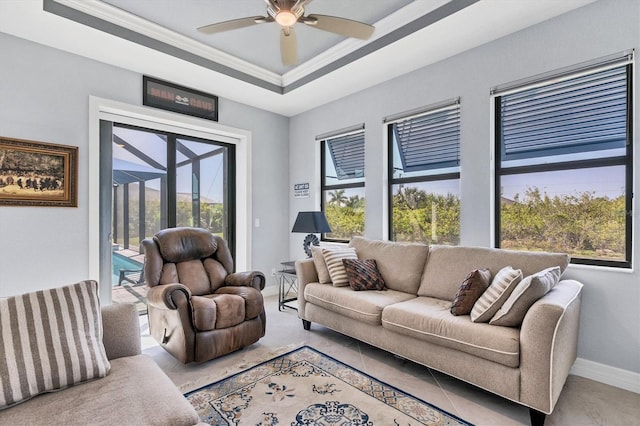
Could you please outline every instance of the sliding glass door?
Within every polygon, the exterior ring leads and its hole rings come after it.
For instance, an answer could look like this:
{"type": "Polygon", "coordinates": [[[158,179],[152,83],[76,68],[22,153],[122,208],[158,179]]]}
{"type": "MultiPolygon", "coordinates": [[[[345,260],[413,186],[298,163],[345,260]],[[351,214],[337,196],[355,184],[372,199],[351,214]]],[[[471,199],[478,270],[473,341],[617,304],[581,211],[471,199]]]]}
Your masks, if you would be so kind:
{"type": "MultiPolygon", "coordinates": [[[[161,229],[180,226],[205,228],[226,240],[234,254],[234,231],[235,153],[234,145],[114,123],[112,127],[111,149],[112,155],[112,250],[114,254],[113,265],[125,257],[132,261],[140,262],[142,257],[140,246],[141,240],[152,236],[161,229]]],[[[123,284],[123,274],[114,267],[113,284],[123,284]]],[[[133,273],[133,279],[127,281],[125,272],[124,282],[134,282],[140,278],[133,273]]]]}

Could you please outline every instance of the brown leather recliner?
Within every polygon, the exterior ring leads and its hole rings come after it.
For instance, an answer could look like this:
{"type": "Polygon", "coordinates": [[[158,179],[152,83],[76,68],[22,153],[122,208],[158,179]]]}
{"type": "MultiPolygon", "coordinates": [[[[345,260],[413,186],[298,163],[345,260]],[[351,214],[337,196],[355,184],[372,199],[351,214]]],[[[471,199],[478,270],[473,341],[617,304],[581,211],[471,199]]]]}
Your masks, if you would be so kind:
{"type": "Polygon", "coordinates": [[[171,228],[160,231],[152,238],[146,239],[142,242],[145,252],[144,276],[148,289],[147,296],[150,333],[166,350],[183,363],[206,361],[234,351],[254,343],[265,335],[266,319],[261,291],[265,285],[265,275],[258,271],[233,273],[233,261],[226,241],[204,229],[196,228],[171,228]]]}

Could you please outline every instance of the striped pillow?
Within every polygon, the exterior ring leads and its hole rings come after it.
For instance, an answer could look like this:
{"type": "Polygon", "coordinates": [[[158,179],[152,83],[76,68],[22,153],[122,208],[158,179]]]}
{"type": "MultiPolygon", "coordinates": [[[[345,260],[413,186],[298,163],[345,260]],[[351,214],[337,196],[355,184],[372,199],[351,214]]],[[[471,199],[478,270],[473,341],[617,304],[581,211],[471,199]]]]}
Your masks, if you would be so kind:
{"type": "Polygon", "coordinates": [[[470,317],[473,322],[488,322],[500,308],[523,277],[521,269],[514,269],[510,266],[506,266],[497,273],[489,286],[476,302],[471,310],[470,317]]]}
{"type": "Polygon", "coordinates": [[[322,251],[333,286],[337,287],[348,286],[349,284],[348,278],[345,266],[343,264],[342,259],[357,259],[355,248],[343,248],[329,249],[323,248],[322,251]]]}
{"type": "Polygon", "coordinates": [[[105,376],[110,368],[102,340],[102,324],[97,281],[83,281],[69,286],[30,293],[0,300],[0,409],[14,405],[42,393],[61,389],[78,383],[105,376]]]}

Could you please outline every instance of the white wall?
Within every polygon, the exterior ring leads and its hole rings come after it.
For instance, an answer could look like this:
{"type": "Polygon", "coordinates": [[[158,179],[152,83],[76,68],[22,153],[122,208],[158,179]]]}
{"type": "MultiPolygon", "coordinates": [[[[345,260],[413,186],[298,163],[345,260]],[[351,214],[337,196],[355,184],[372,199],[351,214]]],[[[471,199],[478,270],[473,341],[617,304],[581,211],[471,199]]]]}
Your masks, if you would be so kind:
{"type": "MultiPolygon", "coordinates": [[[[386,116],[456,97],[461,97],[461,244],[487,246],[492,245],[492,143],[489,93],[491,87],[630,49],[640,47],[640,3],[636,0],[602,0],[590,5],[393,80],[292,118],[290,125],[291,154],[290,161],[290,184],[309,181],[313,189],[311,198],[290,200],[289,225],[299,210],[319,208],[319,150],[316,135],[365,122],[366,158],[366,235],[371,238],[386,238],[385,217],[383,208],[385,179],[385,137],[382,120],[386,116]]],[[[634,211],[635,227],[633,233],[636,249],[633,258],[635,271],[570,266],[565,276],[583,281],[584,289],[578,357],[633,373],[640,372],[640,258],[640,237],[639,204],[636,198],[634,211]]],[[[640,188],[640,146],[636,130],[635,189],[640,188]]],[[[291,238],[290,255],[299,257],[299,244],[303,237],[293,234],[291,238]]],[[[639,63],[635,68],[635,82],[639,80],[639,63]]],[[[637,88],[634,103],[640,105],[637,88]]],[[[640,122],[636,106],[635,121],[640,122]]]]}
{"type": "MultiPolygon", "coordinates": [[[[4,59],[0,67],[0,136],[79,146],[78,208],[12,207],[0,206],[0,297],[71,283],[89,277],[88,236],[90,223],[88,201],[89,97],[93,96],[141,106],[142,92],[142,75],[0,33],[0,51],[4,59]]],[[[263,270],[268,276],[268,284],[276,285],[269,272],[288,257],[288,239],[282,237],[289,233],[287,216],[280,213],[288,207],[288,118],[225,99],[219,99],[220,123],[252,132],[252,210],[251,225],[259,217],[261,226],[251,228],[253,240],[251,269],[263,270]]]]}

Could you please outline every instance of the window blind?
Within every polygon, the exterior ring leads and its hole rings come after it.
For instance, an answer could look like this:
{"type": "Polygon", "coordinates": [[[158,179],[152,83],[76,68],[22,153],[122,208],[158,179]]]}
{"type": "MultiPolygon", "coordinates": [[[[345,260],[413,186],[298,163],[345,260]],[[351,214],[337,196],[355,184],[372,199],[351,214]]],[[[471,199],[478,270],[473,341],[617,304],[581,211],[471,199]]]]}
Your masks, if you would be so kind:
{"type": "Polygon", "coordinates": [[[406,172],[421,171],[447,167],[459,166],[460,156],[460,106],[456,101],[456,104],[429,113],[393,123],[393,133],[399,151],[402,169],[406,172]]]}
{"type": "Polygon", "coordinates": [[[504,95],[499,98],[501,156],[503,161],[621,148],[627,143],[627,68],[625,65],[585,75],[581,75],[546,85],[504,95]]]}
{"type": "Polygon", "coordinates": [[[364,131],[342,136],[326,140],[327,145],[339,180],[349,179],[364,176],[364,156],[365,152],[364,147],[364,131]]]}

